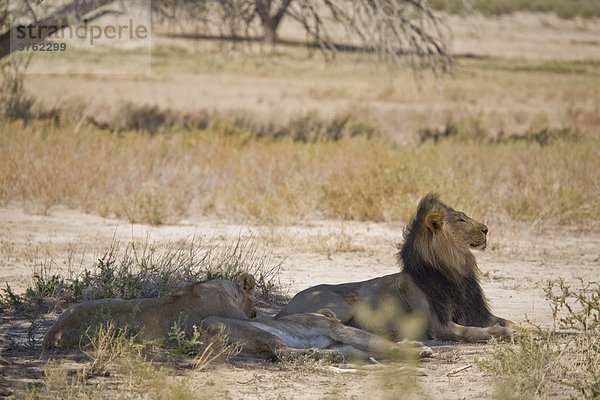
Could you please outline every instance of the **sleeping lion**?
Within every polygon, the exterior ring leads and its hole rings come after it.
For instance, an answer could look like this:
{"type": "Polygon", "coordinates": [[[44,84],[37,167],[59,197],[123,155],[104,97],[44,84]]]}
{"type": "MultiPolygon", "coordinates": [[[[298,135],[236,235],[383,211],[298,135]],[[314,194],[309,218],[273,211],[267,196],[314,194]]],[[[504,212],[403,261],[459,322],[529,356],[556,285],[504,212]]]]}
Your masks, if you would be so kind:
{"type": "Polygon", "coordinates": [[[189,333],[193,331],[193,327],[209,316],[215,316],[245,319],[256,316],[254,305],[255,278],[251,274],[242,273],[235,282],[219,279],[190,284],[175,293],[156,298],[125,300],[114,298],[88,301],[71,307],[64,311],[54,326],[49,329],[43,341],[43,348],[55,347],[69,348],[81,345],[90,326],[111,320],[118,326],[122,327],[126,326],[139,328],[139,337],[146,340],[167,339],[169,330],[176,323],[183,324],[182,329],[189,333]]]}

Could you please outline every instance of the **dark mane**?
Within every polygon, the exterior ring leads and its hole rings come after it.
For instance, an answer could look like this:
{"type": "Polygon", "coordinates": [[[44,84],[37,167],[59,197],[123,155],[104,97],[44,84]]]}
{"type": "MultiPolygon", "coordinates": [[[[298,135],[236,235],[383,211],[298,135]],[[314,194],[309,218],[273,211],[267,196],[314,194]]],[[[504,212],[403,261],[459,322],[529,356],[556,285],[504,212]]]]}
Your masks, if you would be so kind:
{"type": "Polygon", "coordinates": [[[415,284],[421,289],[428,298],[433,309],[442,324],[452,321],[462,325],[472,325],[479,326],[486,321],[490,314],[489,308],[478,279],[478,270],[475,259],[470,250],[465,257],[466,266],[458,266],[460,273],[455,273],[457,266],[444,264],[444,257],[436,258],[437,265],[433,265],[431,261],[426,259],[424,249],[429,247],[430,234],[424,224],[425,216],[433,210],[446,212],[451,209],[439,200],[438,195],[430,193],[422,199],[415,214],[404,231],[404,241],[398,254],[398,260],[402,266],[402,270],[410,276],[415,284]]]}

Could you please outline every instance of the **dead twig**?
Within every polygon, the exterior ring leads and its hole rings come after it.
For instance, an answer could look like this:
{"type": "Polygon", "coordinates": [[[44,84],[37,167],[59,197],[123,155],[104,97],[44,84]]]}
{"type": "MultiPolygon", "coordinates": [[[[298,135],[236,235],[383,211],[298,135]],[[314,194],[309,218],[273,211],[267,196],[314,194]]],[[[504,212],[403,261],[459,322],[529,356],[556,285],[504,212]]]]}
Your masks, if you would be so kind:
{"type": "Polygon", "coordinates": [[[472,364],[469,364],[462,367],[458,368],[457,368],[451,371],[446,375],[449,377],[454,376],[463,371],[472,367],[472,364]]]}

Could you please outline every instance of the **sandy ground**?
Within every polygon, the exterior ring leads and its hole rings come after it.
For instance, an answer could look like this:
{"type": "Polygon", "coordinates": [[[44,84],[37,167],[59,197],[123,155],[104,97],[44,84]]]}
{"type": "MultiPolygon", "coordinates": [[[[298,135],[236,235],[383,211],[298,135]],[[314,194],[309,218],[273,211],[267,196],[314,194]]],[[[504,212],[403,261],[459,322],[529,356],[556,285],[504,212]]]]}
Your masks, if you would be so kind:
{"type": "MultiPolygon", "coordinates": [[[[19,294],[31,283],[32,272],[46,261],[52,259],[52,268],[57,272],[67,273],[64,267],[69,257],[79,260],[70,264],[89,268],[115,237],[124,242],[150,238],[158,242],[173,241],[199,235],[225,238],[241,234],[250,236],[267,246],[278,256],[286,257],[279,275],[281,286],[288,296],[314,284],[354,281],[396,272],[395,243],[401,239],[402,223],[389,224],[323,221],[312,221],[290,226],[239,226],[212,219],[192,219],[176,225],[152,227],[103,218],[66,209],[54,209],[48,216],[32,215],[16,207],[0,208],[0,282],[7,283],[19,294]]],[[[350,398],[354,396],[375,398],[396,397],[406,382],[421,382],[419,393],[432,398],[489,398],[492,392],[491,379],[475,362],[490,356],[493,345],[469,345],[432,342],[435,357],[420,363],[424,376],[403,376],[402,365],[387,366],[325,365],[292,365],[239,361],[218,366],[200,374],[197,379],[198,389],[221,397],[246,398],[350,398]],[[447,376],[451,371],[468,365],[472,366],[452,376],[447,376]]],[[[544,327],[553,325],[550,308],[542,296],[546,281],[562,277],[569,283],[577,284],[577,279],[596,280],[600,269],[600,233],[562,227],[536,226],[491,226],[488,250],[476,254],[483,274],[483,285],[494,313],[520,323],[529,320],[544,327]]],[[[38,359],[35,351],[26,357],[16,357],[6,350],[0,366],[10,385],[20,386],[29,379],[39,378],[46,361],[38,359]]],[[[1,324],[5,338],[17,338],[27,326],[26,321],[16,321],[4,315],[1,324]]]]}
{"type": "Polygon", "coordinates": [[[587,20],[579,19],[567,20],[561,19],[551,14],[516,13],[516,14],[493,18],[483,18],[479,16],[463,17],[452,16],[447,20],[455,35],[454,50],[456,54],[470,54],[482,56],[500,56],[508,58],[524,58],[532,60],[569,60],[598,59],[600,55],[597,50],[600,27],[595,19],[587,20]]]}

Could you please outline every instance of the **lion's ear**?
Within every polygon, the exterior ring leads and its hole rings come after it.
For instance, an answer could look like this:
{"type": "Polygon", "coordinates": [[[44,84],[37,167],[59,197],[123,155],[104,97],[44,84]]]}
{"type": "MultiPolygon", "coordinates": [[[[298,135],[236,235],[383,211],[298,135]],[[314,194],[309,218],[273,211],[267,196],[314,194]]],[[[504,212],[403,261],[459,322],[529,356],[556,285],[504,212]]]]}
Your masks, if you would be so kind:
{"type": "Polygon", "coordinates": [[[425,224],[431,232],[437,232],[441,227],[445,219],[445,217],[443,213],[435,211],[433,211],[428,214],[425,218],[425,224]]]}
{"type": "Polygon", "coordinates": [[[243,272],[238,278],[238,285],[239,289],[243,292],[251,292],[255,288],[256,282],[254,276],[246,272],[243,272]]]}

